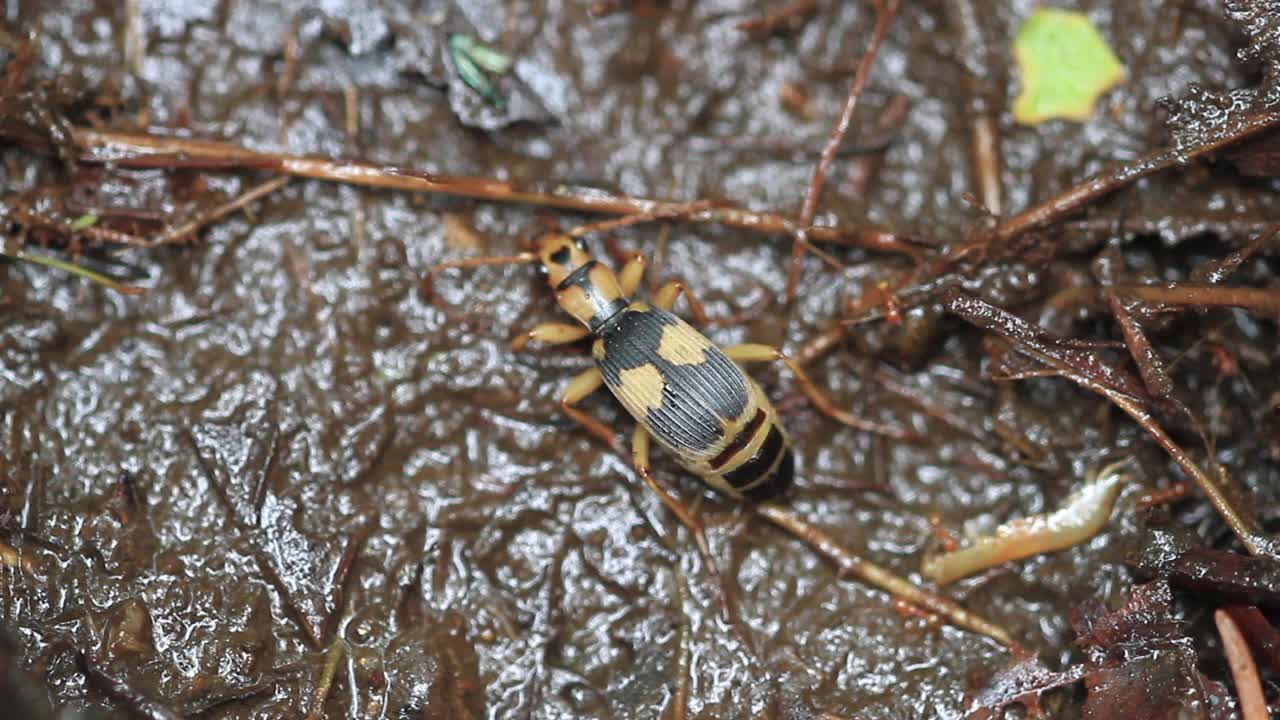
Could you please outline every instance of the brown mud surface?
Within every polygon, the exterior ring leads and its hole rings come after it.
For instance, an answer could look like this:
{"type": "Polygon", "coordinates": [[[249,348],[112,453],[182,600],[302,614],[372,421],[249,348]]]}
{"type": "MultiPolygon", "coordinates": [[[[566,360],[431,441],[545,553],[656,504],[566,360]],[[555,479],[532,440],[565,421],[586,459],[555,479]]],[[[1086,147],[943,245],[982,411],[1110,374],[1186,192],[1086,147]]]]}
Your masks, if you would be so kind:
{"type": "MultiPolygon", "coordinates": [[[[173,244],[129,249],[104,234],[76,239],[92,267],[146,290],[131,297],[39,265],[0,259],[0,698],[25,716],[509,718],[951,718],[1005,704],[990,682],[1014,660],[993,640],[903,611],[886,592],[838,576],[828,560],[740,504],[710,492],[656,450],[655,467],[697,511],[739,614],[736,631],[720,615],[717,591],[691,538],[617,455],[565,418],[557,402],[570,376],[590,365],[584,346],[514,354],[508,340],[535,322],[565,320],[532,266],[442,272],[425,291],[427,268],[446,259],[519,252],[521,238],[606,217],[518,204],[297,179],[173,244]]],[[[1007,519],[1053,510],[1096,469],[1129,458],[1133,474],[1102,534],[1070,550],[1018,560],[943,590],[1008,631],[1048,669],[1089,668],[1041,699],[1051,717],[1113,717],[1135,707],[1180,707],[1187,717],[1232,717],[1237,701],[1212,616],[1222,597],[1263,607],[1249,617],[1266,627],[1280,595],[1272,554],[1247,554],[1201,491],[1146,507],[1143,495],[1192,478],[1108,398],[1060,376],[993,382],[1021,368],[992,345],[998,331],[965,315],[958,291],[1064,337],[1111,342],[1096,352],[1147,389],[1133,393],[1201,467],[1221,467],[1253,495],[1240,503],[1271,533],[1280,521],[1280,375],[1275,304],[1152,312],[1129,304],[1165,374],[1129,359],[1123,318],[1102,287],[1205,285],[1195,271],[1258,239],[1280,215],[1273,154],[1196,153],[946,271],[944,286],[912,274],[993,227],[967,194],[1009,217],[1093,175],[1163,148],[1202,146],[1217,127],[1209,102],[1172,106],[1161,99],[1269,86],[1267,18],[1229,19],[1217,0],[1073,1],[1055,4],[1087,11],[1129,72],[1087,123],[1014,124],[1008,109],[1019,88],[1011,39],[1036,2],[904,1],[880,51],[818,211],[817,224],[881,229],[915,248],[915,255],[828,244],[843,273],[808,253],[796,301],[785,303],[792,237],[711,223],[653,222],[589,237],[595,252],[614,261],[635,250],[654,258],[649,284],[683,278],[717,317],[741,316],[706,332],[716,343],[769,342],[796,353],[847,315],[861,320],[807,366],[839,408],[922,436],[913,443],[844,427],[813,410],[785,369],[750,368],[782,410],[797,451],[797,485],[783,503],[854,551],[918,582],[922,557],[940,548],[938,528],[988,532],[1007,519]],[[974,157],[982,127],[994,133],[994,177],[974,157]],[[1229,574],[1194,589],[1182,578],[1229,574]]],[[[762,37],[738,26],[789,1],[504,2],[70,0],[3,4],[8,61],[29,33],[36,49],[21,88],[5,86],[3,176],[6,241],[68,258],[68,232],[36,231],[94,213],[104,229],[151,237],[272,178],[271,169],[80,164],[34,109],[50,108],[72,126],[220,140],[253,149],[681,201],[712,199],[795,217],[876,18],[872,2],[822,2],[762,37]],[[474,33],[516,61],[496,106],[463,83],[446,51],[448,33],[474,33]]],[[[1226,285],[1278,292],[1275,238],[1245,257],[1226,285]]],[[[603,392],[583,405],[629,435],[634,422],[603,392]]]]}

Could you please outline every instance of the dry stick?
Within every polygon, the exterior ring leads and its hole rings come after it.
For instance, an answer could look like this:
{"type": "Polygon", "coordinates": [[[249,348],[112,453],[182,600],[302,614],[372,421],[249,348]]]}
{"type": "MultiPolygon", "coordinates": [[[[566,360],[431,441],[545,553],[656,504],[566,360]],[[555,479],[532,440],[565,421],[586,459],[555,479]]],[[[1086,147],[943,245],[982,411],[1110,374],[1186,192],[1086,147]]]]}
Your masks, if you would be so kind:
{"type": "Polygon", "coordinates": [[[1274,673],[1280,673],[1280,632],[1268,620],[1256,606],[1238,605],[1228,605],[1221,608],[1231,615],[1237,626],[1241,627],[1250,645],[1263,661],[1274,673]]]}
{"type": "Polygon", "coordinates": [[[148,241],[147,246],[157,246],[176,242],[199,231],[203,227],[243,208],[261,198],[272,193],[287,184],[292,178],[286,175],[273,178],[254,187],[230,201],[214,207],[148,241]]]}
{"type": "Polygon", "coordinates": [[[1232,674],[1243,720],[1266,720],[1270,717],[1257,669],[1243,634],[1230,615],[1221,608],[1214,612],[1214,619],[1222,641],[1223,650],[1232,674]]]}
{"type": "Polygon", "coordinates": [[[870,44],[859,63],[841,114],[833,128],[814,171],[793,236],[792,262],[788,278],[786,300],[788,304],[794,300],[805,250],[812,237],[811,232],[822,190],[829,169],[850,126],[860,97],[879,49],[883,42],[898,8],[899,0],[888,0],[888,6],[883,5],[881,0],[876,0],[877,19],[870,44]]]}
{"type": "Polygon", "coordinates": [[[970,158],[979,201],[990,214],[1000,216],[1003,212],[1003,196],[999,127],[993,107],[996,94],[983,85],[991,73],[989,44],[983,34],[983,20],[972,0],[952,0],[944,4],[949,24],[960,39],[957,52],[971,57],[959,59],[967,93],[966,114],[971,118],[970,133],[970,158]]]}
{"type": "MultiPolygon", "coordinates": [[[[688,203],[632,197],[591,188],[557,185],[520,184],[489,178],[428,173],[388,165],[257,151],[231,143],[75,127],[71,130],[83,162],[109,163],[125,167],[234,169],[241,168],[269,170],[306,178],[403,191],[447,194],[495,201],[523,203],[574,211],[621,215],[675,211],[688,203]]],[[[710,207],[685,216],[686,221],[703,224],[712,223],[763,233],[794,234],[798,224],[784,215],[732,207],[710,207]]],[[[909,244],[882,230],[862,227],[815,226],[805,229],[810,241],[908,254],[916,252],[909,244]]],[[[44,145],[39,140],[17,133],[8,134],[35,146],[44,145]]]]}
{"type": "Polygon", "coordinates": [[[676,690],[672,699],[672,707],[671,720],[686,720],[690,690],[691,661],[690,654],[690,648],[692,641],[692,632],[691,623],[685,607],[688,600],[688,593],[683,575],[677,569],[676,576],[676,584],[677,596],[683,617],[679,633],[679,649],[676,664],[677,679],[676,690]]]}
{"type": "Polygon", "coordinates": [[[943,617],[958,627],[990,637],[1010,648],[1017,647],[1006,630],[966,609],[950,599],[924,589],[882,567],[853,554],[824,532],[803,520],[790,511],[774,503],[763,503],[755,506],[759,514],[804,542],[837,565],[841,577],[855,577],[907,602],[943,617]]]}
{"type": "Polygon", "coordinates": [[[1280,288],[1252,288],[1224,287],[1212,285],[1187,285],[1180,284],[1169,286],[1123,285],[1112,286],[1108,291],[1117,295],[1136,299],[1155,304],[1221,307],[1238,307],[1269,315],[1280,316],[1280,288]]]}
{"type": "Polygon", "coordinates": [[[1185,165],[1190,161],[1269,130],[1280,124],[1280,111],[1255,111],[1247,116],[1232,130],[1203,144],[1188,148],[1161,148],[1133,161],[1099,174],[1060,193],[1056,196],[1002,222],[985,237],[989,241],[1006,242],[1030,230],[1043,227],[1061,220],[1100,198],[1143,178],[1166,169],[1185,165]]]}
{"type": "MultiPolygon", "coordinates": [[[[624,227],[663,220],[683,219],[696,211],[718,207],[725,207],[725,203],[709,200],[699,200],[686,203],[681,203],[655,211],[628,215],[614,219],[576,226],[565,233],[573,237],[579,237],[592,233],[607,232],[624,227]]],[[[806,243],[808,249],[839,273],[845,271],[846,267],[830,254],[813,245],[806,243]]]]}
{"type": "Polygon", "coordinates": [[[740,22],[735,28],[757,37],[765,37],[778,30],[781,26],[790,21],[806,18],[816,13],[817,9],[817,0],[794,0],[784,7],[765,15],[740,22]]]}
{"type": "Polygon", "coordinates": [[[123,53],[127,70],[136,75],[141,75],[145,56],[146,40],[140,4],[140,0],[126,0],[123,39],[123,53]]]}

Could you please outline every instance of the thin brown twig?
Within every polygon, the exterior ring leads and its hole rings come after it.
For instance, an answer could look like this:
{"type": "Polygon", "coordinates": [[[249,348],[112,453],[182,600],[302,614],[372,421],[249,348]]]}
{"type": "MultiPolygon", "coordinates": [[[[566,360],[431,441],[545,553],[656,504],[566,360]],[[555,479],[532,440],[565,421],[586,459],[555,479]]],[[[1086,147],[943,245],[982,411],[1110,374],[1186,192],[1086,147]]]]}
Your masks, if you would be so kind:
{"type": "Polygon", "coordinates": [[[791,511],[773,503],[763,503],[756,506],[757,513],[812,547],[837,565],[840,575],[859,579],[911,604],[945,618],[958,627],[990,637],[1010,648],[1017,647],[1008,631],[964,608],[953,600],[920,587],[882,567],[851,553],[823,531],[803,520],[791,511]]]}
{"type": "Polygon", "coordinates": [[[737,29],[756,37],[766,37],[778,31],[783,25],[804,19],[816,13],[817,9],[817,0],[794,0],[787,5],[772,12],[738,23],[737,29]]]}
{"type": "Polygon", "coordinates": [[[275,177],[257,185],[233,199],[202,212],[181,225],[174,227],[147,241],[147,246],[151,247],[174,243],[194,234],[203,227],[219,220],[280,189],[290,181],[291,177],[286,175],[275,177]]]}
{"type": "MultiPolygon", "coordinates": [[[[1231,132],[1224,133],[1202,144],[1189,148],[1166,147],[1155,150],[1137,159],[1098,174],[1002,222],[979,240],[985,243],[995,242],[1005,243],[1031,230],[1041,228],[1062,220],[1102,197],[1134,183],[1138,180],[1164,170],[1184,166],[1189,162],[1243,140],[1259,135],[1280,125],[1280,111],[1255,111],[1241,121],[1231,132]]],[[[957,252],[964,253],[973,246],[966,246],[957,252]]]]}
{"type": "Polygon", "coordinates": [[[573,237],[580,237],[593,233],[608,232],[633,225],[680,218],[701,210],[724,204],[709,200],[698,200],[647,212],[626,215],[621,217],[577,226],[569,230],[565,233],[573,237]]]}
{"type": "Polygon", "coordinates": [[[948,20],[959,40],[956,52],[960,55],[957,59],[966,87],[965,115],[970,118],[970,161],[978,199],[986,211],[996,217],[1003,213],[1002,161],[998,118],[994,109],[1000,96],[991,86],[989,78],[998,77],[990,62],[990,44],[984,36],[985,21],[972,0],[952,0],[944,4],[948,20]]]}
{"type": "MultiPolygon", "coordinates": [[[[520,203],[566,210],[618,215],[675,211],[686,203],[637,197],[565,184],[519,183],[484,177],[438,174],[381,164],[257,151],[228,142],[106,130],[75,126],[70,131],[82,163],[110,163],[120,167],[157,168],[253,169],[273,171],[305,178],[402,191],[446,194],[494,201],[520,203]]],[[[809,241],[909,255],[918,253],[910,243],[889,232],[870,227],[813,226],[806,229],[809,241]]],[[[689,223],[714,224],[768,234],[795,234],[798,224],[784,215],[723,206],[711,207],[684,216],[689,223]]],[[[0,133],[34,148],[48,149],[48,142],[14,128],[0,128],[0,133]]]]}
{"type": "Polygon", "coordinates": [[[815,217],[827,174],[848,131],[874,61],[896,14],[900,0],[888,0],[888,5],[876,1],[876,21],[870,44],[858,65],[841,113],[834,126],[813,173],[793,237],[792,263],[788,278],[786,297],[788,304],[794,299],[799,280],[803,257],[811,237],[811,226],[815,217]]]}
{"type": "Polygon", "coordinates": [[[679,605],[683,618],[679,632],[679,649],[676,661],[676,691],[672,699],[672,707],[671,720],[685,720],[688,710],[691,668],[690,647],[692,643],[692,626],[685,607],[688,600],[688,592],[685,579],[677,568],[676,577],[676,588],[679,605]]]}
{"type": "MultiPolygon", "coordinates": [[[[1207,155],[1236,143],[1259,135],[1280,126],[1280,111],[1257,111],[1238,122],[1227,132],[1191,148],[1160,148],[1132,161],[1105,171],[1063,191],[1057,195],[1001,222],[989,231],[979,234],[974,241],[960,246],[940,262],[917,268],[895,283],[887,291],[896,297],[905,286],[912,284],[924,290],[916,302],[924,302],[941,294],[950,283],[939,278],[964,257],[984,251],[994,243],[1006,243],[1030,231],[1059,223],[1105,196],[1157,172],[1178,167],[1193,159],[1207,155]]],[[[797,354],[797,360],[803,365],[809,364],[841,344],[848,335],[847,328],[837,322],[809,340],[797,354]]],[[[1273,222],[1261,227],[1253,225],[1240,228],[1240,232],[1262,232],[1267,234],[1267,240],[1255,240],[1244,252],[1251,253],[1270,240],[1270,233],[1276,229],[1273,222]]],[[[1158,233],[1161,227],[1150,222],[1145,226],[1126,225],[1132,230],[1158,233]]],[[[844,322],[855,324],[867,321],[858,311],[869,303],[859,303],[852,317],[844,322]]],[[[1110,232],[1118,231],[1109,218],[1101,229],[1110,232]]],[[[1093,222],[1085,219],[1076,222],[1082,227],[1093,222]]]]}
{"type": "Polygon", "coordinates": [[[1222,609],[1217,609],[1214,614],[1214,620],[1222,641],[1223,651],[1232,674],[1243,720],[1267,720],[1270,716],[1256,666],[1243,634],[1234,621],[1231,615],[1222,609]]]}
{"type": "Polygon", "coordinates": [[[1119,285],[1110,287],[1109,292],[1120,296],[1127,297],[1158,305],[1213,307],[1239,307],[1272,316],[1280,316],[1280,288],[1256,288],[1224,287],[1213,285],[1199,285],[1177,284],[1168,286],[1148,285],[1119,285]]]}

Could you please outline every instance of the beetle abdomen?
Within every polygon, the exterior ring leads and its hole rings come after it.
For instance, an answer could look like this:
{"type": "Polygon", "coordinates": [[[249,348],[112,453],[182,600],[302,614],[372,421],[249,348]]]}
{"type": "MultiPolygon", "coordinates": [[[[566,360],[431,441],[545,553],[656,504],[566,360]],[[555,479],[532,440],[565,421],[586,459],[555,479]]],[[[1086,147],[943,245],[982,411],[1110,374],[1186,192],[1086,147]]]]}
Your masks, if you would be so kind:
{"type": "Polygon", "coordinates": [[[637,302],[629,305],[600,330],[593,352],[607,387],[657,442],[671,452],[682,466],[701,477],[714,488],[735,497],[765,500],[782,493],[792,482],[794,462],[789,441],[767,397],[734,362],[696,330],[672,313],[637,302]]]}

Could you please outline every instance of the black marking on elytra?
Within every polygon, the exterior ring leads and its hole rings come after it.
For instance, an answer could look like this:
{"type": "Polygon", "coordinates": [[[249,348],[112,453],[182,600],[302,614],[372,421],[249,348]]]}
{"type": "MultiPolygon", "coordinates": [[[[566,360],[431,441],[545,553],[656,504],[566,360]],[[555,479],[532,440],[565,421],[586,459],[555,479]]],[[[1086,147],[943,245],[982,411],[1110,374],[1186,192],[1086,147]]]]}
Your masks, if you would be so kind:
{"type": "Polygon", "coordinates": [[[756,502],[763,502],[778,497],[790,488],[794,480],[794,458],[792,452],[788,449],[774,473],[758,485],[742,492],[747,499],[756,502]]]}
{"type": "Polygon", "coordinates": [[[648,430],[659,442],[675,448],[696,453],[704,453],[724,436],[721,420],[741,417],[749,400],[748,387],[740,369],[717,348],[709,345],[701,363],[677,365],[657,354],[665,328],[684,322],[667,311],[652,307],[640,309],[629,308],[619,313],[596,332],[604,343],[604,357],[597,362],[606,383],[615,394],[621,385],[621,372],[652,364],[664,379],[662,402],[642,419],[648,430]]]}
{"type": "Polygon", "coordinates": [[[550,255],[550,259],[553,263],[560,264],[566,263],[570,258],[571,249],[567,246],[562,246],[550,255]]]}
{"type": "Polygon", "coordinates": [[[767,438],[754,455],[740,466],[724,474],[725,481],[732,487],[739,490],[747,487],[760,480],[773,466],[780,456],[786,449],[784,439],[780,430],[775,426],[771,426],[767,438]]]}
{"type": "Polygon", "coordinates": [[[754,416],[725,447],[722,451],[709,462],[709,467],[713,470],[718,470],[736,454],[748,445],[755,436],[760,427],[764,422],[767,415],[763,408],[758,408],[754,416]]]}

